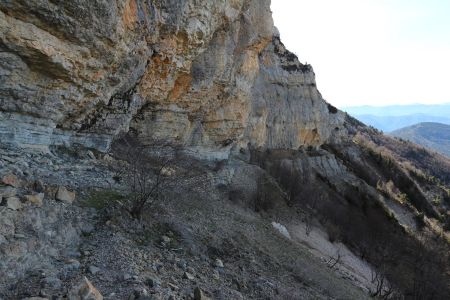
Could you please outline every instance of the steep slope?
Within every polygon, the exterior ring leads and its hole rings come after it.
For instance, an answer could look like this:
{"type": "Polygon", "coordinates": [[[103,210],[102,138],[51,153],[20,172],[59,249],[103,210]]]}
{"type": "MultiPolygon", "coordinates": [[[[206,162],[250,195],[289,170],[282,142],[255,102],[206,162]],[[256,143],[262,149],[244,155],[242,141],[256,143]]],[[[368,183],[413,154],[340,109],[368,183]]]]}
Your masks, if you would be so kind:
{"type": "Polygon", "coordinates": [[[450,156],[450,125],[438,123],[427,122],[425,123],[421,123],[396,130],[390,133],[390,135],[400,138],[405,139],[423,146],[432,149],[445,155],[450,156]]]}
{"type": "Polygon", "coordinates": [[[446,299],[449,293],[450,160],[408,142],[396,140],[367,127],[324,101],[316,87],[312,66],[301,64],[295,55],[285,49],[272,22],[269,0],[180,1],[96,0],[57,1],[23,0],[0,3],[0,179],[0,256],[0,297],[13,300],[31,296],[62,297],[86,275],[110,299],[140,298],[203,299],[205,293],[217,299],[362,299],[368,297],[419,299],[446,299]],[[175,185],[157,192],[149,205],[140,207],[142,219],[134,219],[126,204],[140,198],[122,174],[133,167],[147,167],[137,181],[143,186],[166,179],[175,185]],[[199,169],[205,178],[190,177],[191,187],[183,187],[181,173],[199,169]],[[160,159],[161,152],[172,157],[173,166],[160,159]]]}

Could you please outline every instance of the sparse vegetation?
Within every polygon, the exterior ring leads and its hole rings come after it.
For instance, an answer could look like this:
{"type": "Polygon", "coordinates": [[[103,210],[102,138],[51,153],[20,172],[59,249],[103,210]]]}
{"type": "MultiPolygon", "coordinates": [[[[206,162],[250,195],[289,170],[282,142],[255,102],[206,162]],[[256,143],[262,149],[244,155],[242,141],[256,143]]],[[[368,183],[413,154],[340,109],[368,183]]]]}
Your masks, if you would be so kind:
{"type": "Polygon", "coordinates": [[[114,205],[114,204],[123,200],[125,196],[116,190],[110,189],[105,189],[101,190],[95,190],[91,191],[87,197],[82,201],[82,204],[87,207],[91,207],[97,209],[102,209],[114,205]]]}
{"type": "MultiPolygon", "coordinates": [[[[254,160],[273,176],[280,184],[288,196],[289,203],[317,219],[327,230],[330,241],[340,240],[361,257],[375,266],[377,270],[373,277],[376,287],[372,292],[374,297],[388,299],[402,295],[414,294],[417,285],[435,295],[428,299],[441,299],[450,289],[442,279],[446,277],[446,265],[431,258],[434,254],[446,259],[449,255],[444,252],[436,252],[434,246],[436,242],[424,244],[401,226],[391,210],[380,200],[376,190],[408,207],[413,204],[420,210],[427,213],[417,215],[416,221],[419,228],[428,228],[424,220],[426,214],[433,214],[433,210],[427,210],[427,198],[416,184],[387,148],[367,148],[360,143],[358,147],[365,151],[360,162],[341,155],[340,157],[348,167],[368,184],[342,186],[342,181],[339,189],[326,177],[318,174],[314,169],[306,169],[307,159],[304,154],[279,151],[261,152],[254,154],[254,160]],[[437,271],[434,285],[414,277],[417,270],[424,267],[415,262],[415,250],[429,257],[429,264],[437,271]],[[290,161],[294,161],[303,168],[300,173],[290,161]]],[[[335,154],[346,153],[341,150],[335,150],[335,154]]],[[[336,261],[332,259],[331,265],[336,261]]],[[[436,233],[426,233],[432,235],[436,233]]]]}
{"type": "Polygon", "coordinates": [[[164,201],[165,197],[174,190],[188,189],[195,186],[200,187],[199,182],[206,180],[206,176],[204,172],[194,164],[194,160],[188,158],[177,148],[172,145],[156,142],[151,145],[142,145],[136,140],[129,137],[126,137],[116,143],[115,147],[115,151],[120,153],[124,160],[120,165],[115,167],[116,178],[121,187],[124,197],[116,198],[116,202],[119,207],[128,213],[134,218],[140,219],[145,209],[149,208],[161,201],[164,201]]]}

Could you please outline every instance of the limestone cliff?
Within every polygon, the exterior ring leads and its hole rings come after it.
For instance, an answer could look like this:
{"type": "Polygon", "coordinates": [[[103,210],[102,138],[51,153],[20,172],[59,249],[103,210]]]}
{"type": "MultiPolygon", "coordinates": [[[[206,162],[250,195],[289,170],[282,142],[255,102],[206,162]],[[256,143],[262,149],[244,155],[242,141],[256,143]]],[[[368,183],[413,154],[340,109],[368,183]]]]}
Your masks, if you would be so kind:
{"type": "Polygon", "coordinates": [[[69,289],[86,277],[109,299],[146,299],[149,291],[155,299],[202,299],[202,289],[215,299],[361,299],[377,297],[385,299],[447,299],[450,292],[448,244],[450,240],[450,160],[407,142],[390,138],[346,115],[323,100],[317,88],[312,67],[301,63],[284,47],[271,19],[270,0],[0,0],[0,299],[31,299],[36,296],[63,298],[69,289]],[[168,151],[174,168],[160,160],[161,149],[149,150],[140,183],[153,183],[160,190],[160,177],[176,184],[147,197],[139,208],[144,220],[133,219],[124,203],[136,200],[136,192],[121,177],[128,165],[139,165],[140,147],[130,147],[128,132],[145,144],[161,140],[198,156],[168,151]],[[182,172],[194,169],[205,175],[189,177],[192,188],[179,183],[182,172]]]}
{"type": "Polygon", "coordinates": [[[251,147],[296,149],[302,146],[318,146],[339,136],[343,125],[343,114],[325,102],[317,89],[312,66],[301,64],[294,55],[285,49],[273,25],[269,0],[181,0],[161,1],[119,0],[115,1],[95,0],[58,1],[42,0],[0,1],[0,140],[5,144],[46,148],[51,145],[69,145],[77,144],[107,152],[112,140],[121,133],[131,131],[143,141],[162,139],[181,144],[204,153],[226,155],[233,149],[251,147]]]}

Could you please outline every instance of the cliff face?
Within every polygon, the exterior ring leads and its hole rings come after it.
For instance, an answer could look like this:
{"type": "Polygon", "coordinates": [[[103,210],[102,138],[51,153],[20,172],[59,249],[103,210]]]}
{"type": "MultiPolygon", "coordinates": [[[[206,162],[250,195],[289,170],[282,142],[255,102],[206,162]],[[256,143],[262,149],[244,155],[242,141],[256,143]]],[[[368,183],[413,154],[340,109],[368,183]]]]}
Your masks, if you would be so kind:
{"type": "Polygon", "coordinates": [[[208,153],[227,155],[231,150],[249,146],[267,148],[297,148],[301,146],[318,146],[342,135],[343,114],[325,102],[317,90],[312,68],[299,62],[295,56],[284,48],[273,26],[269,0],[184,1],[141,1],[133,0],[103,1],[81,0],[66,2],[39,0],[2,1],[0,8],[0,136],[2,143],[20,146],[47,147],[51,145],[68,145],[79,144],[102,151],[107,151],[113,138],[124,132],[133,131],[144,143],[160,138],[208,153]]]}
{"type": "Polygon", "coordinates": [[[39,295],[64,295],[76,279],[89,273],[100,290],[112,299],[135,299],[135,288],[150,289],[162,298],[193,299],[193,290],[203,286],[218,299],[362,299],[369,297],[408,299],[446,299],[449,293],[448,246],[450,239],[450,160],[406,142],[395,140],[365,126],[325,102],[317,89],[312,66],[302,64],[283,45],[271,19],[270,0],[1,0],[0,13],[0,298],[13,299],[39,295]],[[128,218],[122,199],[136,199],[134,190],[130,193],[119,175],[140,155],[127,154],[133,150],[124,132],[134,136],[147,145],[159,140],[182,147],[172,147],[176,163],[172,169],[159,159],[160,149],[150,151],[142,182],[159,184],[161,176],[176,183],[181,171],[197,169],[205,173],[204,180],[192,176],[193,187],[171,186],[151,198],[141,223],[128,218]],[[193,151],[200,159],[189,156],[185,166],[179,148],[193,151]],[[95,272],[94,263],[104,268],[96,278],[95,272]],[[160,287],[154,279],[155,273],[164,279],[160,287]],[[58,196],[60,190],[69,195],[65,200],[58,196]],[[168,240],[179,240],[183,249],[177,243],[163,244],[168,240]]]}

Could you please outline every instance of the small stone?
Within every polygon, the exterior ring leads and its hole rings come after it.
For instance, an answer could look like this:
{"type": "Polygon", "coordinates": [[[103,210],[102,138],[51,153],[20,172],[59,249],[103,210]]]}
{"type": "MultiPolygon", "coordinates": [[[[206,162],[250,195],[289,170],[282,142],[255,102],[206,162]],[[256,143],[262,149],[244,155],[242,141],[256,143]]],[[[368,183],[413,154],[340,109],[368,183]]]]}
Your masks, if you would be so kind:
{"type": "Polygon", "coordinates": [[[100,268],[99,268],[95,266],[92,265],[88,267],[89,274],[90,273],[94,275],[100,272],[100,268]]]}
{"type": "Polygon", "coordinates": [[[184,276],[183,276],[184,278],[192,281],[196,279],[195,278],[194,275],[190,274],[192,273],[184,272],[184,276]]]}
{"type": "Polygon", "coordinates": [[[223,260],[217,259],[214,261],[214,266],[220,268],[224,268],[224,265],[222,261],[223,260]]]}
{"type": "Polygon", "coordinates": [[[13,174],[9,174],[4,176],[3,175],[2,182],[3,184],[17,188],[21,186],[20,180],[14,175],[13,174]]]}
{"type": "Polygon", "coordinates": [[[143,288],[141,292],[141,296],[148,296],[149,294],[147,290],[148,289],[143,288]]]}
{"type": "Polygon", "coordinates": [[[56,199],[63,202],[71,204],[75,199],[76,193],[71,191],[67,190],[67,188],[63,186],[60,186],[56,194],[56,199]]]}
{"type": "Polygon", "coordinates": [[[289,232],[285,226],[279,223],[273,222],[272,221],[272,225],[280,234],[289,239],[291,239],[290,233],[289,232]]]}
{"type": "Polygon", "coordinates": [[[204,292],[198,287],[197,286],[194,290],[194,300],[210,300],[210,298],[206,296],[204,292]]]}
{"type": "Polygon", "coordinates": [[[152,296],[151,298],[148,294],[148,292],[146,289],[140,290],[137,289],[133,291],[128,298],[128,300],[152,300],[152,296]]]}
{"type": "Polygon", "coordinates": [[[213,270],[213,274],[212,275],[213,279],[218,280],[220,279],[220,275],[218,271],[217,270],[213,270]]]}
{"type": "Polygon", "coordinates": [[[1,234],[0,235],[0,245],[7,243],[7,241],[5,237],[1,234]]]}
{"type": "Polygon", "coordinates": [[[36,180],[33,184],[33,188],[37,193],[41,193],[44,192],[45,188],[45,186],[41,180],[36,180]]]}
{"type": "Polygon", "coordinates": [[[163,167],[161,170],[161,175],[166,177],[170,177],[175,175],[175,171],[176,172],[174,168],[170,167],[163,167]]]}
{"type": "Polygon", "coordinates": [[[103,296],[100,293],[92,284],[86,277],[84,277],[80,284],[71,289],[68,295],[67,299],[70,300],[103,300],[103,296]]]}
{"type": "Polygon", "coordinates": [[[86,223],[88,222],[84,223],[83,223],[80,229],[81,229],[82,234],[88,235],[93,233],[95,231],[95,227],[90,223],[86,223]]]}
{"type": "Polygon", "coordinates": [[[60,289],[62,285],[62,281],[58,278],[53,275],[54,276],[50,275],[52,276],[46,277],[43,279],[41,285],[42,283],[43,288],[54,289],[60,289]]]}
{"type": "Polygon", "coordinates": [[[166,243],[166,244],[171,242],[171,240],[168,236],[164,235],[161,237],[162,241],[162,242],[166,243]]]}
{"type": "Polygon", "coordinates": [[[187,264],[185,260],[183,259],[177,262],[177,266],[184,271],[186,271],[187,267],[187,264]]]}
{"type": "Polygon", "coordinates": [[[110,162],[114,160],[113,157],[108,154],[106,154],[103,156],[103,160],[110,162]]]}
{"type": "Polygon", "coordinates": [[[123,277],[122,277],[124,281],[127,281],[131,279],[133,277],[131,275],[126,273],[127,274],[123,274],[123,277]]]}
{"type": "Polygon", "coordinates": [[[24,239],[27,237],[23,234],[14,234],[14,238],[19,239],[24,239]]]}
{"type": "Polygon", "coordinates": [[[71,270],[77,270],[79,269],[81,265],[79,261],[74,259],[70,259],[66,261],[66,269],[71,270]]]}
{"type": "Polygon", "coordinates": [[[44,198],[44,193],[37,193],[39,194],[26,195],[24,196],[25,200],[39,207],[42,207],[44,198]]]}
{"type": "Polygon", "coordinates": [[[26,298],[21,299],[23,300],[48,300],[48,298],[38,297],[30,297],[26,298]]]}
{"type": "Polygon", "coordinates": [[[94,159],[95,161],[96,158],[93,152],[89,150],[88,152],[87,150],[87,155],[90,159],[94,159]]]}
{"type": "Polygon", "coordinates": [[[4,187],[0,187],[0,196],[2,196],[4,198],[12,197],[16,196],[17,192],[16,188],[10,186],[6,186],[4,187]]]}
{"type": "Polygon", "coordinates": [[[145,284],[152,288],[156,288],[156,287],[160,286],[161,283],[160,282],[158,278],[154,277],[148,277],[147,279],[146,277],[145,284]]]}
{"type": "Polygon", "coordinates": [[[10,197],[6,199],[6,205],[9,209],[14,210],[18,210],[22,209],[22,204],[19,198],[15,197],[10,197]]]}

